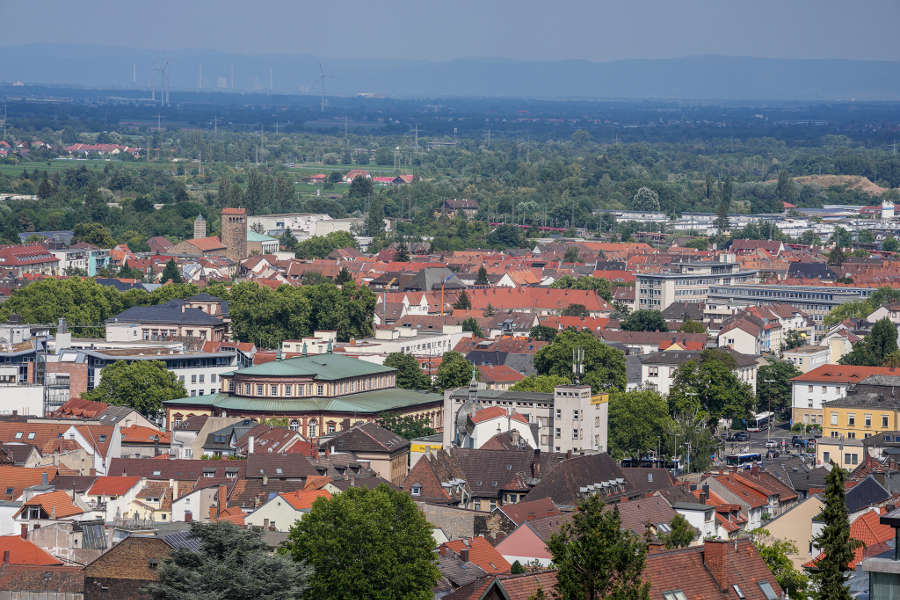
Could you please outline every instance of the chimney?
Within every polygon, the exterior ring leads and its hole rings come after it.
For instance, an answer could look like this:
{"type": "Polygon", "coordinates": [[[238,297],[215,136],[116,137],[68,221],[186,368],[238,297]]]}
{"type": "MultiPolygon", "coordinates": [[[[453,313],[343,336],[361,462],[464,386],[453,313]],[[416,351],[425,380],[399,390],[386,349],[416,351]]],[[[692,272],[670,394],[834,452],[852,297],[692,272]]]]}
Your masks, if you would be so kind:
{"type": "Polygon", "coordinates": [[[248,441],[248,449],[247,451],[248,455],[254,453],[255,445],[255,437],[254,435],[250,435],[248,441]]]}
{"type": "Polygon", "coordinates": [[[706,504],[709,498],[709,488],[708,484],[704,484],[701,489],[701,492],[699,498],[701,504],[706,504]]]}
{"type": "Polygon", "coordinates": [[[45,470],[42,474],[41,480],[44,487],[48,486],[48,474],[45,470]]]}
{"type": "Polygon", "coordinates": [[[728,560],[729,547],[732,542],[729,540],[705,540],[704,545],[703,556],[704,564],[710,572],[722,591],[726,591],[729,587],[728,576],[729,569],[728,560]]]}
{"type": "Polygon", "coordinates": [[[468,547],[464,548],[460,551],[460,557],[463,562],[469,562],[469,548],[468,547]]]}
{"type": "Polygon", "coordinates": [[[27,524],[22,523],[21,526],[20,531],[20,535],[22,539],[27,539],[28,529],[28,528],[27,524]]]}

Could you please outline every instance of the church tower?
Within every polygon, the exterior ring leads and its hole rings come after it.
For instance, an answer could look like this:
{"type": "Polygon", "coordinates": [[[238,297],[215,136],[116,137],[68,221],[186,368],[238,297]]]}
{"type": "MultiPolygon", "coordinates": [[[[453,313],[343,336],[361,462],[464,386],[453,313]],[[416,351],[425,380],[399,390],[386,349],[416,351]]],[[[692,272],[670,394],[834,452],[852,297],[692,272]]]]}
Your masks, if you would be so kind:
{"type": "Polygon", "coordinates": [[[221,242],[226,248],[226,256],[237,263],[247,257],[247,233],[246,210],[243,208],[223,208],[221,215],[221,242]]]}

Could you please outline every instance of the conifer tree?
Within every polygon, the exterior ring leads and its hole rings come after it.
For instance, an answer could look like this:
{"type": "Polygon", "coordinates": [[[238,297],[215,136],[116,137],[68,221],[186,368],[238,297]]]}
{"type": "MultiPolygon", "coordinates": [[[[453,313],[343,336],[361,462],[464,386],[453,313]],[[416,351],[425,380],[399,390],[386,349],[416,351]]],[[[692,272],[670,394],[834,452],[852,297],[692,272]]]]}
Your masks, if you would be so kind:
{"type": "Polygon", "coordinates": [[[815,598],[819,600],[852,600],[846,584],[850,563],[854,555],[854,544],[850,537],[850,527],[844,493],[845,472],[833,463],[826,480],[825,505],[820,517],[826,524],[821,534],[815,538],[815,543],[824,555],[817,563],[817,567],[811,576],[817,587],[815,598]]]}
{"type": "Polygon", "coordinates": [[[485,286],[489,285],[488,274],[483,264],[479,269],[476,278],[475,285],[481,286],[485,286]]]}

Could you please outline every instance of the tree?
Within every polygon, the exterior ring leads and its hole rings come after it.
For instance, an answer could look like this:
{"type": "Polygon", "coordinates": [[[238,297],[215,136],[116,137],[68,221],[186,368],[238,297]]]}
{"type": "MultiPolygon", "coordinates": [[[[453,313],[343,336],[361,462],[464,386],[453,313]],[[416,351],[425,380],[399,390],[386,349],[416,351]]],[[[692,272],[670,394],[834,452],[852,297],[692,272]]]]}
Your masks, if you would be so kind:
{"type": "Polygon", "coordinates": [[[73,229],[73,242],[83,242],[97,246],[105,249],[112,248],[116,245],[116,241],[105,226],[98,222],[93,222],[89,223],[77,223],[73,229]]]}
{"type": "Polygon", "coordinates": [[[667,533],[663,534],[660,539],[668,549],[687,547],[698,537],[699,532],[690,525],[686,518],[677,513],[670,523],[671,530],[667,533]]]}
{"type": "Polygon", "coordinates": [[[762,529],[757,529],[750,532],[752,541],[755,547],[780,586],[791,598],[803,599],[808,597],[809,577],[803,572],[795,568],[789,555],[796,555],[798,551],[797,547],[790,541],[784,541],[772,538],[769,531],[762,529]]]}
{"type": "Polygon", "coordinates": [[[579,252],[577,247],[573,246],[569,246],[566,250],[564,255],[563,262],[570,263],[575,263],[580,262],[579,252]]]}
{"type": "Polygon", "coordinates": [[[867,336],[855,345],[852,351],[841,358],[840,363],[846,365],[869,366],[880,366],[884,364],[886,357],[898,350],[897,341],[898,337],[896,327],[887,317],[877,322],[867,336]]]}
{"type": "Polygon", "coordinates": [[[384,231],[384,218],[385,214],[383,201],[378,195],[371,199],[365,225],[365,229],[366,235],[374,237],[381,235],[384,231]]]}
{"type": "Polygon", "coordinates": [[[487,245],[493,248],[500,249],[525,247],[527,243],[522,233],[522,229],[513,225],[500,225],[493,230],[486,238],[487,245]]]}
{"type": "Polygon", "coordinates": [[[374,188],[372,180],[370,178],[362,176],[358,176],[351,182],[348,194],[349,198],[356,199],[364,199],[368,198],[373,194],[374,188]]]}
{"type": "Polygon", "coordinates": [[[567,275],[556,280],[550,287],[557,289],[571,289],[588,290],[593,291],[603,298],[608,301],[612,301],[612,290],[610,281],[605,279],[588,276],[581,276],[577,278],[567,275]]]}
{"type": "Polygon", "coordinates": [[[490,285],[488,277],[487,271],[484,265],[480,265],[475,282],[475,286],[486,286],[490,285]]]}
{"type": "Polygon", "coordinates": [[[353,278],[347,268],[342,266],[338,274],[335,279],[335,284],[341,285],[352,282],[353,278]]]}
{"type": "Polygon", "coordinates": [[[162,361],[117,361],[103,369],[101,382],[91,390],[82,393],[82,398],[91,401],[104,402],[111,405],[128,406],[149,417],[155,416],[162,408],[163,402],[187,396],[185,387],[171,371],[167,370],[162,361]]]}
{"type": "Polygon", "coordinates": [[[900,243],[897,239],[893,237],[889,237],[882,242],[882,250],[889,252],[896,252],[900,247],[900,243]]]}
{"type": "Polygon", "coordinates": [[[510,389],[514,391],[553,393],[555,386],[571,384],[571,378],[558,375],[532,375],[525,377],[514,384],[510,389]]]}
{"type": "Polygon", "coordinates": [[[622,330],[637,331],[657,331],[664,332],[668,330],[665,319],[660,311],[656,310],[646,310],[642,309],[631,312],[621,325],[622,330]]]}
{"type": "Polygon", "coordinates": [[[839,226],[836,226],[832,234],[831,241],[834,243],[836,248],[845,248],[852,247],[852,236],[849,231],[839,226]]]}
{"type": "Polygon", "coordinates": [[[515,560],[512,564],[510,569],[510,573],[515,575],[516,574],[525,574],[526,572],[525,568],[522,565],[519,560],[515,560]]]}
{"type": "Polygon", "coordinates": [[[162,274],[161,282],[164,283],[168,281],[175,283],[182,283],[183,281],[180,271],[173,258],[171,258],[166,264],[162,274]]]}
{"type": "Polygon", "coordinates": [[[819,518],[825,525],[821,532],[813,541],[822,553],[811,578],[816,585],[815,597],[819,600],[850,600],[851,596],[846,584],[850,562],[853,558],[855,545],[850,537],[850,527],[845,497],[845,472],[832,462],[831,469],[826,477],[825,506],[819,518]]]}
{"type": "Polygon", "coordinates": [[[438,387],[443,390],[460,387],[468,385],[471,380],[473,370],[473,366],[461,353],[450,351],[444,353],[436,374],[438,387]]]}
{"type": "Polygon", "coordinates": [[[771,406],[773,411],[783,416],[789,415],[791,404],[792,385],[790,379],[802,374],[791,363],[769,359],[769,364],[759,368],[757,372],[757,406],[764,410],[771,406]]]}
{"type": "MultiPolygon", "coordinates": [[[[719,200],[717,213],[716,226],[720,235],[729,230],[729,221],[728,217],[731,201],[731,182],[728,178],[728,186],[726,194],[724,186],[719,200]]],[[[713,184],[711,175],[707,173],[706,182],[706,193],[707,205],[711,205],[712,199],[713,184]]]]}
{"type": "Polygon", "coordinates": [[[301,600],[306,586],[308,569],[286,557],[271,553],[258,531],[242,528],[225,521],[213,523],[191,523],[190,534],[200,541],[200,549],[195,551],[183,547],[175,549],[159,568],[159,581],[148,585],[145,590],[153,600],[170,600],[178,598],[215,598],[223,600],[278,600],[282,599],[301,600]]]}
{"type": "Polygon", "coordinates": [[[793,181],[785,169],[779,172],[777,181],[775,194],[778,201],[784,203],[793,203],[795,194],[794,185],[793,181]]]}
{"type": "Polygon", "coordinates": [[[707,329],[703,323],[689,319],[686,319],[679,328],[679,332],[686,333],[707,333],[707,329]]]}
{"type": "Polygon", "coordinates": [[[639,211],[651,211],[656,212],[660,211],[659,194],[653,190],[647,187],[640,187],[632,198],[631,205],[632,210],[639,211]]]}
{"type": "Polygon", "coordinates": [[[806,338],[805,334],[798,330],[790,330],[785,338],[781,349],[782,351],[789,350],[803,346],[806,342],[806,338]]]}
{"type": "Polygon", "coordinates": [[[431,527],[412,499],[406,492],[394,490],[382,483],[377,488],[351,487],[330,499],[318,499],[307,514],[293,525],[281,552],[291,556],[295,561],[307,563],[314,570],[308,581],[307,598],[328,598],[334,600],[352,600],[363,598],[374,600],[432,600],[432,587],[439,579],[431,527]]]}
{"type": "Polygon", "coordinates": [[[534,340],[552,342],[557,334],[557,330],[550,327],[538,324],[532,327],[529,333],[529,337],[534,340]]]}
{"type": "Polygon", "coordinates": [[[651,450],[656,450],[660,440],[671,427],[667,401],[654,391],[632,391],[611,393],[608,406],[609,432],[609,454],[617,459],[632,457],[638,458],[645,455],[651,450]]]}
{"type": "Polygon", "coordinates": [[[279,238],[279,247],[282,251],[295,252],[298,244],[298,241],[289,228],[285,230],[279,238]]]}
{"type": "Polygon", "coordinates": [[[698,359],[687,361],[677,369],[668,398],[671,413],[689,412],[695,408],[702,409],[713,423],[721,418],[738,419],[745,419],[755,404],[755,399],[750,385],[740,381],[732,371],[735,365],[734,358],[725,352],[705,350],[698,359]]]}
{"type": "Polygon", "coordinates": [[[589,316],[589,312],[586,307],[582,304],[574,303],[576,304],[570,304],[561,312],[562,316],[568,316],[587,317],[589,316]]]}
{"type": "Polygon", "coordinates": [[[831,265],[838,266],[845,262],[847,258],[846,254],[842,248],[836,245],[827,255],[827,264],[831,265]]]}
{"type": "Polygon", "coordinates": [[[467,310],[471,310],[471,302],[466,291],[467,290],[462,289],[457,297],[456,301],[453,305],[453,309],[467,310]]]}
{"type": "Polygon", "coordinates": [[[379,416],[377,423],[381,426],[406,439],[414,439],[432,435],[436,432],[434,429],[428,425],[428,421],[426,417],[414,417],[410,415],[401,416],[391,413],[386,413],[379,416]]]}
{"type": "Polygon", "coordinates": [[[478,322],[474,317],[469,317],[462,322],[462,330],[465,331],[471,332],[474,337],[484,337],[483,331],[482,331],[478,322]]]}
{"type": "Polygon", "coordinates": [[[551,536],[547,544],[557,570],[557,593],[561,598],[585,600],[617,599],[628,600],[647,600],[649,596],[649,584],[641,581],[647,553],[647,546],[640,538],[628,529],[622,529],[618,508],[606,509],[602,497],[596,493],[581,501],[572,519],[551,536]]]}
{"type": "Polygon", "coordinates": [[[412,355],[400,352],[392,352],[384,359],[384,365],[398,370],[396,377],[397,387],[404,389],[425,389],[430,387],[427,376],[421,369],[417,360],[412,355]]]}
{"type": "Polygon", "coordinates": [[[396,260],[399,262],[410,262],[410,256],[409,249],[405,241],[401,241],[397,249],[397,253],[396,260]]]}
{"type": "Polygon", "coordinates": [[[357,244],[355,238],[349,233],[345,231],[335,231],[329,233],[324,236],[313,236],[295,244],[294,249],[296,257],[304,259],[325,258],[336,249],[349,248],[357,249],[357,244]]]}
{"type": "Polygon", "coordinates": [[[624,390],[626,382],[625,373],[625,362],[623,352],[601,342],[588,331],[575,331],[570,329],[559,333],[552,342],[538,351],[534,359],[535,367],[539,375],[556,375],[564,377],[571,377],[573,351],[578,348],[584,351],[584,374],[582,382],[591,386],[593,392],[624,390]]]}

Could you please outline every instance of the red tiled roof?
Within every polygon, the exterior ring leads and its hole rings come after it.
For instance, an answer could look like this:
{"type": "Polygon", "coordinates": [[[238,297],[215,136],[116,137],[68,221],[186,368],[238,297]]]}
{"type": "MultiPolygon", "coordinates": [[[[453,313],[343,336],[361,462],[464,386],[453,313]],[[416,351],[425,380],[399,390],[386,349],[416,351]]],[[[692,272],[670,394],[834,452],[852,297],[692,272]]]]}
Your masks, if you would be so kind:
{"type": "Polygon", "coordinates": [[[225,248],[225,246],[217,235],[204,238],[199,238],[187,240],[187,242],[195,246],[201,250],[206,251],[216,250],[225,248]]]}
{"type": "Polygon", "coordinates": [[[158,436],[158,440],[161,445],[165,445],[170,443],[170,434],[167,432],[162,432],[149,427],[136,425],[131,426],[120,429],[123,443],[153,443],[157,440],[153,438],[158,436]]]}
{"type": "Polygon", "coordinates": [[[68,492],[61,490],[56,490],[34,496],[24,503],[15,516],[17,516],[27,507],[32,506],[39,506],[46,515],[50,518],[55,518],[59,519],[84,513],[84,511],[74,504],[68,492]]]}
{"type": "Polygon", "coordinates": [[[477,367],[481,373],[482,381],[489,383],[514,383],[520,381],[525,376],[506,365],[489,365],[485,364],[477,367]]]}
{"type": "Polygon", "coordinates": [[[469,550],[469,561],[476,565],[489,574],[509,573],[511,567],[504,557],[483,537],[478,536],[464,540],[460,539],[446,542],[440,547],[442,551],[449,550],[459,555],[465,550],[469,550]]]}
{"type": "Polygon", "coordinates": [[[822,382],[845,383],[857,383],[871,375],[891,375],[896,373],[895,369],[888,367],[854,366],[829,364],[818,367],[806,373],[790,379],[795,382],[822,382]]]}
{"type": "Polygon", "coordinates": [[[0,536],[0,556],[5,556],[5,552],[9,551],[9,564],[18,565],[40,565],[44,566],[55,565],[61,565],[63,562],[55,558],[33,543],[24,539],[18,535],[10,535],[8,536],[0,536]]]}
{"type": "Polygon", "coordinates": [[[125,494],[140,482],[141,478],[136,476],[98,476],[86,494],[94,496],[120,496],[125,494]]]}
{"type": "Polygon", "coordinates": [[[279,494],[286,502],[296,510],[309,510],[317,499],[322,498],[331,499],[331,493],[325,490],[317,489],[319,490],[300,490],[290,493],[283,493],[279,494]]]}
{"type": "MultiPolygon", "coordinates": [[[[497,418],[504,418],[508,416],[507,410],[499,406],[492,406],[477,411],[470,417],[474,423],[478,423],[497,418]]],[[[526,423],[528,423],[527,418],[523,415],[514,412],[508,415],[512,419],[526,423]]]]}
{"type": "Polygon", "coordinates": [[[545,497],[537,500],[520,502],[520,503],[501,505],[498,509],[510,519],[517,526],[526,521],[559,515],[560,511],[549,497],[545,497]]]}
{"type": "Polygon", "coordinates": [[[108,404],[101,402],[90,401],[79,398],[71,398],[54,412],[56,416],[62,416],[85,417],[91,418],[97,416],[108,408],[108,404]]]}
{"type": "Polygon", "coordinates": [[[230,207],[228,208],[223,208],[220,214],[227,215],[246,215],[246,208],[234,208],[230,207]]]}
{"type": "Polygon", "coordinates": [[[569,306],[575,304],[583,305],[590,312],[608,312],[612,310],[611,306],[602,298],[594,292],[589,290],[561,289],[532,287],[511,288],[471,289],[468,294],[473,310],[485,310],[489,305],[497,311],[514,309],[530,310],[563,310],[569,306]]]}

